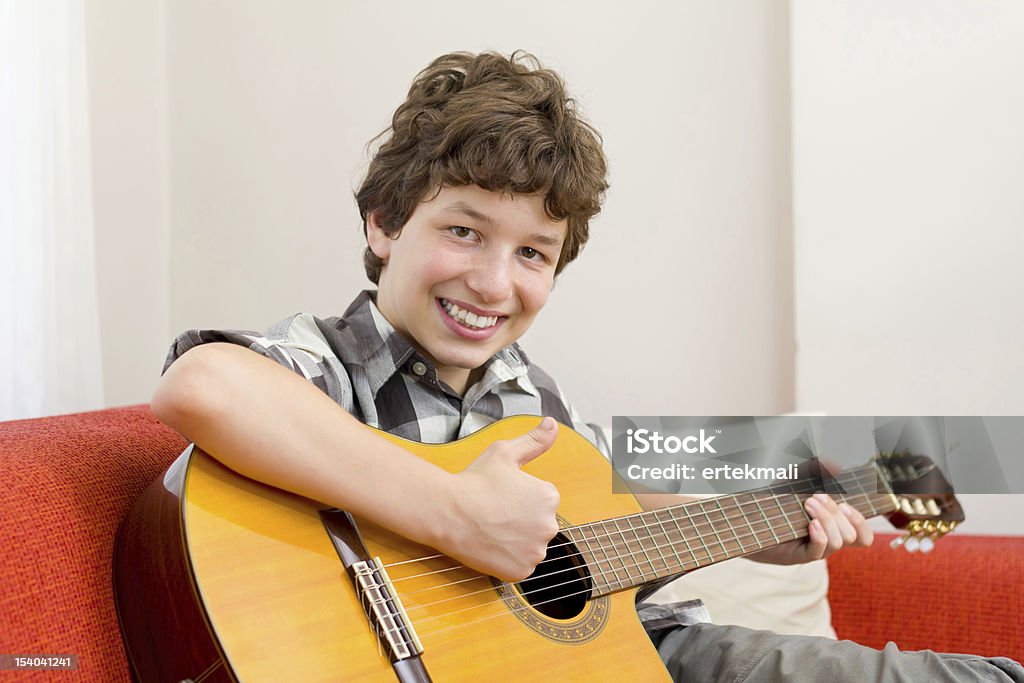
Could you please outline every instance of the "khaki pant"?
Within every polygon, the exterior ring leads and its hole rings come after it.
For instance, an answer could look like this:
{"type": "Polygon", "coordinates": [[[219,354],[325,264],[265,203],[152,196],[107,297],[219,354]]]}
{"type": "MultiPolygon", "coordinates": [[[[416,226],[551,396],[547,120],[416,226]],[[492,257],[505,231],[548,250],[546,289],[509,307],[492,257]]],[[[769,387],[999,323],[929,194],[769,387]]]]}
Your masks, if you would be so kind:
{"type": "Polygon", "coordinates": [[[788,636],[736,626],[722,626],[702,623],[684,627],[669,627],[650,633],[674,681],[690,683],[773,683],[782,682],[869,683],[983,681],[1024,683],[1024,668],[1013,660],[966,655],[938,654],[931,651],[900,652],[892,642],[880,651],[850,642],[807,636],[788,636]]]}

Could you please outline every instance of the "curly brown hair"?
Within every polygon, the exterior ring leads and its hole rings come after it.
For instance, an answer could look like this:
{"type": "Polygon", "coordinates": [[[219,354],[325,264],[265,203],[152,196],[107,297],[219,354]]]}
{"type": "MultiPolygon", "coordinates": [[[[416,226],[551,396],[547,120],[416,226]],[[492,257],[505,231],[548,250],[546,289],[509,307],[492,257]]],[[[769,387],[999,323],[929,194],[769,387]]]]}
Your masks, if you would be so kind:
{"type": "MultiPolygon", "coordinates": [[[[387,235],[396,238],[422,198],[443,188],[474,184],[486,190],[525,195],[544,194],[545,213],[554,221],[567,220],[568,230],[556,268],[556,275],[579,254],[589,235],[589,220],[599,212],[607,187],[607,165],[598,131],[582,119],[559,74],[544,68],[533,55],[519,51],[507,58],[494,52],[475,54],[461,52],[442,55],[417,75],[404,102],[396,110],[390,127],[375,138],[387,137],[377,150],[356,196],[365,234],[368,215],[375,212],[387,235]]],[[[383,263],[368,247],[363,254],[368,279],[377,284],[383,263]]]]}

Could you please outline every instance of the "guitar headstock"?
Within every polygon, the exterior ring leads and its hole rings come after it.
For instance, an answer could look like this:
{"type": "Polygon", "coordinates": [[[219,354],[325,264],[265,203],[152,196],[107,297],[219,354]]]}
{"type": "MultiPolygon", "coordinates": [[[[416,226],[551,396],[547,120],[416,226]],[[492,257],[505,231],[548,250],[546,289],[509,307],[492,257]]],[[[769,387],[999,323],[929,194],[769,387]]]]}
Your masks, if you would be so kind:
{"type": "Polygon", "coordinates": [[[876,463],[892,490],[893,502],[898,508],[886,516],[894,527],[907,530],[907,535],[893,540],[893,547],[903,546],[908,552],[930,552],[936,539],[954,530],[965,518],[963,510],[951,486],[935,463],[926,456],[904,453],[883,453],[876,457],[876,463]]]}

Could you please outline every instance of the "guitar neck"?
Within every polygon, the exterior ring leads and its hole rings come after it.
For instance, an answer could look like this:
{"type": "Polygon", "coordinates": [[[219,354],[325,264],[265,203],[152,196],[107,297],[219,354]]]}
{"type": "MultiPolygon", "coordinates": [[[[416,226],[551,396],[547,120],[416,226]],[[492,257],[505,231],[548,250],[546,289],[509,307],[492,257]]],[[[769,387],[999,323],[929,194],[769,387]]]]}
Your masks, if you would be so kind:
{"type": "Polygon", "coordinates": [[[710,498],[656,510],[581,525],[562,530],[564,534],[574,542],[591,575],[594,597],[645,584],[732,558],[751,554],[808,535],[809,518],[803,503],[817,491],[826,490],[839,502],[846,502],[867,517],[890,513],[898,507],[886,481],[873,464],[836,475],[831,485],[823,488],[821,480],[807,479],[779,484],[738,494],[710,498]]]}

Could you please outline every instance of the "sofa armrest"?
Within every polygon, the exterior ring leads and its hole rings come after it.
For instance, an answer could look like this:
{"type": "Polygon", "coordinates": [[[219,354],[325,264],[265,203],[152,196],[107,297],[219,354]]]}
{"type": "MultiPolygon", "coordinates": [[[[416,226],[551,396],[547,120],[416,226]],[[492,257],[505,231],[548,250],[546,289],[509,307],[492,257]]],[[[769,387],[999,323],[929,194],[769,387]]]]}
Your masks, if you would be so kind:
{"type": "Polygon", "coordinates": [[[111,581],[111,566],[116,529],[137,496],[187,445],[183,438],[156,420],[145,405],[86,413],[0,423],[0,478],[0,525],[5,543],[0,563],[3,590],[0,596],[0,653],[77,654],[79,659],[75,680],[114,682],[131,680],[118,626],[111,581]]]}
{"type": "Polygon", "coordinates": [[[956,652],[1024,659],[1024,537],[954,535],[938,540],[930,554],[912,553],[888,547],[894,535],[878,535],[871,548],[839,552],[828,559],[830,579],[829,595],[833,624],[839,638],[852,640],[871,647],[880,648],[890,641],[907,650],[929,649],[942,652],[956,652]]]}

